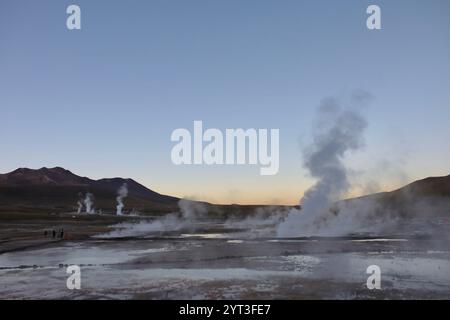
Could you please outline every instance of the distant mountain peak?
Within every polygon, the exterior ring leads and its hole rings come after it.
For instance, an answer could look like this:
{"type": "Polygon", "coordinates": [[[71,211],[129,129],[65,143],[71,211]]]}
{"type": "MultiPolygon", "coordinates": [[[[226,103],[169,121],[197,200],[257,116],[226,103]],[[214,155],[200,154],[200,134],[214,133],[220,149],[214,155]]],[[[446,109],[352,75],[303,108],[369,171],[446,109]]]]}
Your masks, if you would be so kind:
{"type": "Polygon", "coordinates": [[[46,167],[42,167],[41,169],[38,170],[48,171],[59,172],[70,172],[70,171],[58,166],[56,167],[50,168],[46,167]]]}
{"type": "Polygon", "coordinates": [[[84,185],[89,183],[89,179],[80,177],[61,167],[48,168],[45,167],[38,169],[20,168],[6,174],[0,175],[0,185],[15,185],[17,186],[30,185],[84,185]]]}
{"type": "Polygon", "coordinates": [[[134,195],[141,198],[160,203],[176,203],[179,199],[175,197],[168,196],[160,194],[149,189],[130,178],[120,178],[118,177],[95,180],[79,176],[64,168],[60,167],[47,168],[46,166],[39,169],[19,168],[9,173],[4,174],[0,174],[0,187],[45,187],[49,186],[68,187],[79,187],[83,190],[99,190],[111,193],[114,199],[117,191],[124,183],[127,183],[130,194],[134,195]]]}

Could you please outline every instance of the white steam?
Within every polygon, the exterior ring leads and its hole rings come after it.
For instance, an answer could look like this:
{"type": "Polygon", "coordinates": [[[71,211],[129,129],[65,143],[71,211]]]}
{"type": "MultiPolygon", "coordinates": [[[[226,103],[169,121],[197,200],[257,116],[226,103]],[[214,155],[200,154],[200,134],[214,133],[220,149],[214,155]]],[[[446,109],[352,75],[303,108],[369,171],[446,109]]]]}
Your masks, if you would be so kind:
{"type": "Polygon", "coordinates": [[[207,206],[203,203],[181,198],[178,203],[180,210],[181,211],[168,214],[150,221],[142,221],[138,223],[134,223],[126,222],[118,225],[116,230],[104,235],[99,236],[108,238],[113,237],[136,236],[142,236],[154,233],[163,232],[168,232],[177,231],[182,229],[195,230],[195,224],[198,223],[201,218],[206,216],[208,212],[207,206]]]}
{"type": "Polygon", "coordinates": [[[83,204],[82,193],[79,193],[79,200],[77,202],[77,214],[81,214],[83,208],[83,204]]]}
{"type": "Polygon", "coordinates": [[[81,214],[83,206],[83,203],[80,199],[77,203],[77,214],[81,214]]]}
{"type": "Polygon", "coordinates": [[[118,189],[116,201],[117,200],[116,214],[119,216],[123,215],[123,211],[124,205],[123,201],[128,195],[128,187],[126,183],[125,183],[118,189]]]}
{"type": "MultiPolygon", "coordinates": [[[[313,142],[303,151],[304,165],[313,178],[317,179],[315,185],[306,191],[300,202],[301,210],[293,209],[284,221],[278,227],[277,233],[279,237],[309,236],[317,234],[327,220],[336,213],[332,208],[334,203],[346,195],[350,187],[348,176],[348,170],[343,161],[344,157],[348,152],[359,149],[363,144],[363,134],[368,124],[357,108],[344,109],[333,99],[327,99],[322,102],[318,109],[318,117],[313,136],[313,142]]],[[[368,94],[355,96],[353,102],[362,103],[368,98],[368,94]]]]}
{"type": "Polygon", "coordinates": [[[208,209],[206,205],[200,202],[187,199],[180,199],[178,203],[182,217],[180,218],[182,219],[193,222],[193,221],[203,217],[207,215],[208,211],[208,209]]]}
{"type": "Polygon", "coordinates": [[[86,209],[86,213],[90,214],[94,214],[95,212],[93,205],[94,205],[94,199],[93,194],[88,192],[85,197],[83,201],[84,205],[86,209]]]}

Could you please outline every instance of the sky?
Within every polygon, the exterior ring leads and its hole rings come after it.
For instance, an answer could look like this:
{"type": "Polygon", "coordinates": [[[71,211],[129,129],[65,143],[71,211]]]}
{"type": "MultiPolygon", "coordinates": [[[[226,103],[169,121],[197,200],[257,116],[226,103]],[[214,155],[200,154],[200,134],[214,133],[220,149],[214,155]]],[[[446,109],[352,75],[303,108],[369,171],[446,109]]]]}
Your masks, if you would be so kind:
{"type": "Polygon", "coordinates": [[[417,179],[450,174],[450,2],[446,0],[349,1],[198,0],[103,1],[0,0],[0,174],[22,167],[36,168],[61,166],[77,174],[97,179],[107,177],[129,177],[160,193],[220,203],[297,204],[303,192],[315,182],[302,165],[302,150],[310,143],[316,109],[323,99],[333,97],[344,103],[355,91],[364,90],[374,98],[365,111],[368,123],[364,148],[346,156],[345,163],[351,170],[352,189],[349,196],[384,190],[392,190],[417,179]],[[170,139],[172,131],[178,128],[193,130],[193,120],[202,120],[204,128],[276,128],[280,130],[280,167],[277,176],[260,176],[258,166],[175,166],[169,157],[174,143],[170,139]],[[368,4],[380,5],[382,30],[369,30],[366,26],[368,4]],[[66,9],[71,3],[81,7],[81,30],[68,30],[66,9]]]}

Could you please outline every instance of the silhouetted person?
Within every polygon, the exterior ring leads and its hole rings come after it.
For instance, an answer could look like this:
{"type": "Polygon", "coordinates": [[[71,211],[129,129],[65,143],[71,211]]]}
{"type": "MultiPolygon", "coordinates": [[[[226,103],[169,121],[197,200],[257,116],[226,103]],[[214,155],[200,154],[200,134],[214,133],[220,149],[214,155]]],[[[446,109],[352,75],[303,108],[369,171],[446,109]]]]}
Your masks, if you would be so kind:
{"type": "Polygon", "coordinates": [[[47,237],[48,233],[48,232],[46,229],[44,232],[44,237],[47,237]]]}
{"type": "Polygon", "coordinates": [[[56,232],[54,229],[52,232],[52,237],[55,238],[56,236],[56,232]]]}
{"type": "Polygon", "coordinates": [[[64,235],[64,229],[62,228],[60,232],[60,238],[63,239],[64,235]]]}

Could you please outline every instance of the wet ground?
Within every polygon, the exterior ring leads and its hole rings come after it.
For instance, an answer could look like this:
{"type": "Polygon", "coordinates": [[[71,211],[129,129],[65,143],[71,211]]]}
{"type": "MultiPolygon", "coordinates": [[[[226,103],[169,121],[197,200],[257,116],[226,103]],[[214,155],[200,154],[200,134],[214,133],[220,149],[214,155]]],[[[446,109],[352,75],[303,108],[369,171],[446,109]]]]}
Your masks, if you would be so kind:
{"type": "Polygon", "coordinates": [[[270,232],[270,226],[256,226],[252,229],[229,223],[224,224],[203,222],[193,226],[176,227],[167,223],[159,224],[141,222],[120,224],[115,230],[82,240],[69,240],[47,243],[36,247],[0,254],[0,297],[6,299],[312,299],[450,299],[450,253],[448,241],[425,238],[376,237],[307,238],[275,239],[270,232]],[[81,290],[69,290],[66,285],[67,278],[66,267],[75,264],[81,267],[81,290]],[[369,275],[365,272],[369,265],[378,265],[381,271],[381,289],[369,290],[365,284],[369,275]]]}

